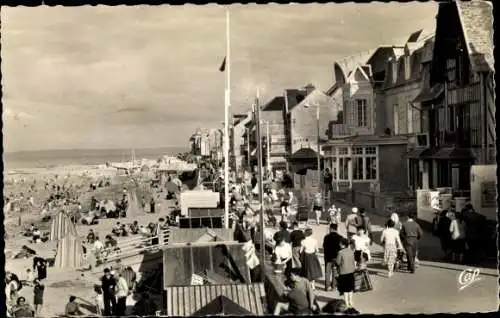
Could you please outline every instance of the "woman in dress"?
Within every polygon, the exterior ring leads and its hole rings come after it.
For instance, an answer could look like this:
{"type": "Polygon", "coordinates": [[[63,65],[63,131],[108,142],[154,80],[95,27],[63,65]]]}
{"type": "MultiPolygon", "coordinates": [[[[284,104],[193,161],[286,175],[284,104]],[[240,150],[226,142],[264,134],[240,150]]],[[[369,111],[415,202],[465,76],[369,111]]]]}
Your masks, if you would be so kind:
{"type": "Polygon", "coordinates": [[[381,238],[381,243],[384,247],[384,262],[387,266],[388,270],[388,277],[393,277],[394,266],[396,262],[398,250],[401,250],[403,247],[399,235],[399,231],[395,229],[395,223],[391,218],[387,224],[387,228],[382,231],[381,238]]]}
{"type": "Polygon", "coordinates": [[[305,239],[302,240],[301,245],[301,255],[302,273],[303,277],[307,278],[311,283],[313,290],[315,289],[315,281],[323,276],[321,265],[317,254],[318,252],[318,244],[316,239],[312,235],[313,231],[308,227],[304,232],[305,239]]]}
{"type": "Polygon", "coordinates": [[[337,256],[336,263],[338,267],[338,271],[339,275],[338,280],[338,284],[337,288],[339,292],[339,294],[344,296],[344,300],[347,308],[353,308],[353,297],[355,281],[355,275],[354,275],[356,268],[353,249],[354,245],[353,241],[350,245],[348,240],[343,238],[340,243],[341,249],[337,256]]]}
{"type": "Polygon", "coordinates": [[[275,239],[276,243],[273,255],[275,268],[275,274],[283,274],[284,271],[286,276],[292,267],[292,248],[290,243],[287,243],[282,235],[277,235],[275,239]]]}
{"type": "Polygon", "coordinates": [[[33,301],[35,312],[36,315],[39,316],[43,305],[44,291],[45,286],[39,282],[38,278],[33,281],[34,287],[33,291],[34,295],[34,301],[33,301]]]}

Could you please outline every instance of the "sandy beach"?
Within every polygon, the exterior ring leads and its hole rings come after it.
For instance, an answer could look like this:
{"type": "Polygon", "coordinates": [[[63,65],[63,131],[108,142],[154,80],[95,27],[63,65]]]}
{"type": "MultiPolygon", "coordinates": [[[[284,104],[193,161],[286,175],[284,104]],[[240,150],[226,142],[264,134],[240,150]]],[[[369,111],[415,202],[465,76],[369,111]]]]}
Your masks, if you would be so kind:
{"type": "MultiPolygon", "coordinates": [[[[109,199],[116,202],[121,199],[123,188],[132,189],[137,193],[138,198],[155,198],[156,204],[156,213],[142,213],[138,216],[129,216],[117,219],[101,219],[98,224],[92,225],[75,224],[79,236],[84,239],[91,228],[96,233],[102,238],[110,233],[113,226],[118,222],[128,224],[134,221],[146,225],[151,222],[157,222],[159,218],[168,216],[175,203],[165,199],[166,192],[160,192],[149,185],[150,181],[139,175],[134,176],[135,180],[130,177],[118,174],[116,168],[109,168],[104,164],[87,166],[81,165],[73,165],[45,168],[17,169],[6,171],[4,196],[15,202],[12,211],[5,211],[5,243],[6,271],[10,271],[18,275],[21,280],[26,276],[26,269],[31,268],[33,262],[32,258],[12,259],[25,245],[36,251],[37,255],[47,259],[54,258],[56,250],[56,242],[52,241],[36,244],[30,243],[30,238],[23,235],[28,227],[33,225],[43,232],[50,231],[51,221],[42,221],[42,209],[48,198],[56,192],[53,187],[62,186],[75,202],[49,210],[48,213],[53,217],[62,209],[66,211],[75,211],[79,204],[84,212],[89,210],[91,196],[100,199],[109,199]],[[92,191],[89,187],[92,183],[96,184],[102,180],[110,180],[110,185],[92,191]]],[[[84,274],[80,271],[48,267],[48,276],[44,283],[46,287],[45,294],[45,301],[41,315],[46,316],[56,316],[62,314],[70,294],[76,296],[83,312],[87,315],[92,314],[95,307],[93,299],[93,286],[98,283],[98,276],[90,273],[84,274]]],[[[20,292],[31,304],[33,296],[33,287],[24,287],[20,292]]],[[[116,237],[118,243],[124,238],[116,237]]]]}

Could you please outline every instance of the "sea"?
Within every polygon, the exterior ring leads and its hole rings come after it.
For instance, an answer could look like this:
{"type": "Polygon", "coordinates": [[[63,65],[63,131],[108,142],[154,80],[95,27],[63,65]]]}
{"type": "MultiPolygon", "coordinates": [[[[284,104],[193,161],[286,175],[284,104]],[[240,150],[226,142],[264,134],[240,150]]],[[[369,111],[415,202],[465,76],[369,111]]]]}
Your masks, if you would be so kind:
{"type": "Polygon", "coordinates": [[[183,147],[162,147],[164,148],[128,149],[92,149],[48,150],[26,151],[4,153],[3,157],[4,171],[15,169],[32,168],[51,168],[59,166],[72,165],[93,165],[104,164],[107,162],[126,162],[132,160],[132,152],[135,152],[135,156],[136,160],[144,159],[156,159],[166,155],[174,156],[180,153],[188,151],[188,149],[183,147]]]}

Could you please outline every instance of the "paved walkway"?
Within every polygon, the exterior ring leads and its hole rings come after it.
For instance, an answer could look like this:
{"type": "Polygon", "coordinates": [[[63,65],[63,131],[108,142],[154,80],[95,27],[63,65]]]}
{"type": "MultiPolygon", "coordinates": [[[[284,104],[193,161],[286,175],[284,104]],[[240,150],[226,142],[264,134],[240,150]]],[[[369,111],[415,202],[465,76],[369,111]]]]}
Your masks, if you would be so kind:
{"type": "MultiPolygon", "coordinates": [[[[469,268],[467,266],[447,263],[440,261],[442,254],[440,249],[439,240],[430,233],[425,233],[420,243],[420,264],[415,274],[396,272],[392,278],[387,278],[387,270],[380,265],[383,255],[383,248],[380,244],[380,235],[386,220],[378,215],[370,215],[374,237],[374,243],[371,248],[373,259],[369,267],[374,290],[369,292],[355,294],[355,306],[361,313],[368,314],[438,313],[443,312],[457,313],[462,312],[477,312],[496,311],[498,307],[498,282],[496,269],[478,268],[480,273],[479,280],[471,283],[468,287],[460,289],[459,279],[461,272],[469,268]]],[[[337,291],[331,292],[324,292],[324,281],[320,280],[316,285],[318,300],[324,304],[330,299],[340,297],[337,291]]],[[[327,223],[320,225],[311,225],[314,237],[318,240],[319,245],[322,246],[323,238],[329,229],[327,223]]],[[[351,207],[344,204],[335,204],[342,208],[344,212],[350,211],[351,207]]],[[[346,235],[345,226],[341,225],[339,231],[342,235],[346,235]]],[[[320,258],[323,265],[322,255],[320,258]]]]}

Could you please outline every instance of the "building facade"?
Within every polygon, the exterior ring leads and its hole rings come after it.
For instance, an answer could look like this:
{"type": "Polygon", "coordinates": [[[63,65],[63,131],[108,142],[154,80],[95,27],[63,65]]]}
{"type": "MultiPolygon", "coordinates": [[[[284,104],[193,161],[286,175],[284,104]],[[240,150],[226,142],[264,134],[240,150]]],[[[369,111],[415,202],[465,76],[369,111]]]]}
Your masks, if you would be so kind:
{"type": "Polygon", "coordinates": [[[417,100],[422,110],[422,126],[429,134],[429,147],[417,154],[422,179],[421,183],[423,188],[451,187],[454,191],[466,195],[470,188],[470,173],[472,164],[495,164],[496,143],[495,122],[493,47],[493,19],[491,3],[484,1],[460,1],[440,4],[437,19],[435,40],[427,95],[417,100]]]}
{"type": "Polygon", "coordinates": [[[286,153],[286,134],[283,113],[285,106],[284,96],[276,96],[263,106],[261,113],[261,136],[263,136],[263,145],[267,151],[263,155],[263,163],[273,169],[286,169],[286,162],[287,158],[286,153]]]}
{"type": "Polygon", "coordinates": [[[243,146],[244,144],[245,125],[251,120],[251,115],[249,112],[245,114],[237,114],[233,115],[232,119],[232,123],[230,131],[230,158],[231,166],[235,171],[239,171],[245,164],[245,150],[243,146]]]}
{"type": "Polygon", "coordinates": [[[342,118],[337,118],[337,122],[330,123],[329,132],[330,139],[323,147],[325,154],[325,167],[331,168],[334,178],[334,187],[339,191],[350,189],[362,191],[389,191],[400,190],[407,183],[406,178],[407,165],[404,159],[408,140],[407,136],[396,136],[386,132],[384,99],[381,90],[385,77],[387,61],[391,57],[397,56],[400,50],[391,46],[385,46],[374,50],[336,62],[334,68],[336,88],[330,90],[330,94],[335,94],[334,89],[340,90],[343,103],[342,118]]]}

